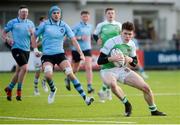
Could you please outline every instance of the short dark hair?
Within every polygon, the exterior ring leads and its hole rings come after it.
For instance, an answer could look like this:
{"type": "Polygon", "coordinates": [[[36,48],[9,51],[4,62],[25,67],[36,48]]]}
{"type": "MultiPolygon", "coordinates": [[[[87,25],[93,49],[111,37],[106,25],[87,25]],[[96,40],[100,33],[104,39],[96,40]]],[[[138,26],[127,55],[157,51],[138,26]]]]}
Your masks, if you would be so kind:
{"type": "Polygon", "coordinates": [[[39,19],[39,21],[43,21],[46,17],[44,16],[40,16],[39,19]]]}
{"type": "Polygon", "coordinates": [[[27,5],[20,5],[19,8],[19,10],[25,8],[29,9],[28,8],[27,5]]]}
{"type": "Polygon", "coordinates": [[[128,21],[122,24],[122,31],[125,30],[131,31],[135,31],[135,29],[134,24],[128,21]]]}
{"type": "Polygon", "coordinates": [[[90,14],[89,11],[83,10],[82,12],[81,10],[81,15],[86,14],[90,14]]]}
{"type": "Polygon", "coordinates": [[[111,8],[107,8],[106,7],[105,12],[106,15],[107,11],[111,10],[115,10],[116,9],[109,7],[111,8]]]}

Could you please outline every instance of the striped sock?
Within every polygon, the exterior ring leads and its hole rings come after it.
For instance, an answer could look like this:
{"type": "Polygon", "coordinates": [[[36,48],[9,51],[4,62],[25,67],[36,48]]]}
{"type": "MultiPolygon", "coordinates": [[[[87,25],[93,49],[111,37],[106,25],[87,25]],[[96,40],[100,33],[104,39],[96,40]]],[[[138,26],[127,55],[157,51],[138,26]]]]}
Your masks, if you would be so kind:
{"type": "Polygon", "coordinates": [[[157,110],[157,106],[155,104],[150,106],[149,105],[149,110],[152,112],[157,110]]]}
{"type": "Polygon", "coordinates": [[[55,86],[53,80],[47,80],[47,82],[50,88],[51,92],[54,92],[55,90],[55,86]]]}
{"type": "Polygon", "coordinates": [[[103,85],[101,89],[102,91],[106,91],[107,87],[103,82],[103,85]]]}
{"type": "Polygon", "coordinates": [[[126,96],[120,101],[124,102],[122,103],[125,104],[129,101],[128,100],[126,96]]]}
{"type": "Polygon", "coordinates": [[[92,84],[88,83],[87,87],[89,91],[90,90],[92,89],[92,84]]]}
{"type": "Polygon", "coordinates": [[[8,87],[10,90],[11,92],[14,87],[16,83],[11,82],[8,87]]]}
{"type": "Polygon", "coordinates": [[[35,77],[34,80],[34,87],[37,88],[39,79],[35,77]]]}
{"type": "Polygon", "coordinates": [[[17,86],[17,90],[22,90],[22,83],[20,81],[17,86]]]}
{"type": "Polygon", "coordinates": [[[80,83],[77,79],[73,79],[75,80],[72,80],[72,82],[75,88],[83,98],[85,100],[86,99],[86,95],[80,83]]]}
{"type": "Polygon", "coordinates": [[[17,96],[21,96],[22,87],[22,83],[20,81],[17,86],[17,96]]]}

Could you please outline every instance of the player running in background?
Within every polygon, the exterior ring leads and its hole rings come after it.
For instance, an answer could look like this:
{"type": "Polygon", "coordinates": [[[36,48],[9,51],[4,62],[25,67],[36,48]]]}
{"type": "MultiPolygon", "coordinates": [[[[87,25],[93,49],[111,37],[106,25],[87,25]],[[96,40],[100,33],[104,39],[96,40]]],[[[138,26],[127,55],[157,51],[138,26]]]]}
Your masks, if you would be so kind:
{"type": "MultiPolygon", "coordinates": [[[[40,76],[40,74],[42,67],[41,61],[41,57],[37,57],[35,54],[33,58],[35,70],[34,83],[34,95],[40,95],[39,89],[38,88],[38,84],[40,76]]],[[[41,35],[36,39],[38,50],[41,51],[42,51],[42,35],[41,35]]],[[[44,77],[42,80],[42,86],[45,92],[48,92],[48,87],[46,85],[46,81],[44,77]]],[[[44,21],[45,21],[46,18],[43,16],[42,15],[39,19],[39,24],[40,24],[44,21]]]]}
{"type": "Polygon", "coordinates": [[[125,22],[122,26],[122,31],[121,35],[119,35],[108,40],[101,49],[100,51],[100,55],[98,59],[98,64],[103,66],[100,72],[102,80],[106,83],[106,85],[110,87],[112,91],[119,99],[125,106],[125,116],[130,116],[132,112],[132,108],[131,104],[128,100],[122,89],[118,86],[117,81],[118,81],[125,84],[126,85],[133,87],[142,91],[144,95],[144,98],[148,105],[152,116],[166,116],[166,114],[157,110],[157,107],[154,101],[154,97],[151,89],[147,83],[146,83],[142,77],[132,70],[127,67],[128,64],[134,67],[136,66],[138,62],[136,54],[136,48],[134,42],[133,43],[132,39],[134,36],[134,31],[135,29],[133,24],[129,22],[125,22]],[[122,51],[124,55],[123,56],[119,54],[113,56],[109,56],[113,48],[117,48],[121,50],[122,51]],[[125,57],[125,63],[126,65],[119,67],[115,66],[113,62],[123,61],[121,60],[125,57]]]}
{"type": "MultiPolygon", "coordinates": [[[[93,34],[95,40],[96,40],[98,45],[102,45],[100,46],[103,47],[105,43],[108,39],[113,37],[119,35],[121,31],[121,23],[116,21],[115,20],[115,12],[114,8],[107,8],[105,11],[105,15],[106,19],[105,21],[98,24],[94,32],[94,36],[93,34]]],[[[112,100],[111,91],[106,84],[103,84],[103,85],[99,92],[98,93],[101,102],[105,102],[106,99],[112,100]]]]}
{"type": "Polygon", "coordinates": [[[61,20],[62,15],[61,10],[58,6],[52,6],[49,11],[48,14],[48,20],[47,20],[40,24],[38,28],[35,33],[36,37],[37,37],[42,34],[43,38],[42,39],[42,44],[43,52],[42,50],[43,55],[41,59],[43,67],[46,80],[50,88],[50,93],[48,97],[48,102],[49,104],[54,102],[54,100],[57,89],[52,78],[53,76],[53,68],[55,64],[57,64],[71,80],[75,88],[79,93],[82,97],[87,105],[89,105],[95,100],[91,97],[87,97],[85,92],[82,87],[79,81],[74,74],[72,70],[70,62],[66,59],[63,46],[64,42],[64,36],[66,36],[71,39],[72,43],[76,48],[79,54],[81,59],[84,60],[85,58],[74,35],[74,34],[70,28],[65,22],[61,20]]]}
{"type": "MultiPolygon", "coordinates": [[[[34,32],[35,28],[34,24],[31,20],[27,19],[29,11],[26,5],[21,5],[18,11],[18,17],[11,20],[7,23],[5,27],[3,32],[3,36],[2,36],[6,43],[7,42],[11,47],[12,45],[11,51],[14,58],[17,64],[15,73],[14,74],[10,83],[5,89],[5,91],[7,95],[7,100],[10,101],[12,100],[12,91],[14,87],[16,84],[17,82],[17,94],[16,99],[17,101],[21,101],[22,93],[22,85],[26,74],[28,69],[28,63],[30,51],[30,43],[33,37],[34,32]],[[8,37],[8,32],[11,32],[12,34],[12,39],[8,37]]],[[[33,45],[36,43],[32,43],[33,45]]]]}
{"type": "MultiPolygon", "coordinates": [[[[91,43],[91,36],[93,28],[94,27],[90,24],[88,22],[90,18],[90,13],[87,11],[81,11],[81,21],[76,25],[72,29],[78,42],[83,53],[85,57],[85,62],[84,62],[86,73],[87,83],[87,87],[88,93],[93,93],[94,91],[93,87],[92,86],[93,75],[92,70],[92,61],[91,48],[92,50],[91,43]]],[[[78,52],[74,46],[72,46],[72,62],[73,72],[75,73],[79,71],[81,58],[78,52]]],[[[66,87],[69,91],[70,89],[70,79],[68,77],[65,79],[66,87]]]]}

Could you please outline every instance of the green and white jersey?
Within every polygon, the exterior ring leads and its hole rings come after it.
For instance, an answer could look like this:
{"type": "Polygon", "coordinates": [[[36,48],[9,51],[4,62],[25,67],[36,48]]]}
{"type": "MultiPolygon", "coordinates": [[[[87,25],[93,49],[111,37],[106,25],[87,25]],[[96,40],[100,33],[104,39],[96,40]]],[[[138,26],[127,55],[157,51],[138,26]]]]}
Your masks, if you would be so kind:
{"type": "MultiPolygon", "coordinates": [[[[118,36],[112,38],[108,40],[107,41],[101,49],[100,52],[101,52],[109,56],[112,49],[115,48],[119,48],[123,53],[123,54],[131,57],[135,57],[136,55],[136,48],[135,43],[131,40],[127,43],[123,42],[123,40],[121,36],[122,35],[118,35],[118,36]]],[[[112,62],[108,62],[110,63],[104,64],[102,65],[102,69],[107,69],[115,67],[115,66],[112,62]]]]}
{"type": "MultiPolygon", "coordinates": [[[[40,37],[37,37],[36,41],[37,43],[42,42],[42,35],[38,36],[40,37]]],[[[38,50],[42,52],[42,43],[38,46],[38,50]]]]}
{"type": "Polygon", "coordinates": [[[122,24],[116,21],[108,22],[109,21],[105,21],[103,22],[98,24],[95,30],[94,34],[99,36],[102,40],[102,46],[104,45],[106,41],[110,38],[112,38],[120,34],[121,30],[122,24]]]}

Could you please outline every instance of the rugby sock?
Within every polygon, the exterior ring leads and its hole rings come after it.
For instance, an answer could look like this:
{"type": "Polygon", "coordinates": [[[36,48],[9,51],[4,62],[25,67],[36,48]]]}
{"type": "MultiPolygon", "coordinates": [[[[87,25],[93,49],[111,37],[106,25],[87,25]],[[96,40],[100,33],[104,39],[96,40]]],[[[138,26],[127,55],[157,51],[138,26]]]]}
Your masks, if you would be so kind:
{"type": "Polygon", "coordinates": [[[80,83],[77,79],[73,79],[75,80],[71,80],[75,88],[83,98],[85,100],[86,99],[86,95],[80,83]]]}
{"type": "Polygon", "coordinates": [[[38,78],[35,77],[34,80],[34,87],[37,88],[38,86],[38,78]]]}
{"type": "Polygon", "coordinates": [[[155,104],[150,106],[149,105],[149,110],[152,112],[157,110],[157,106],[155,104]]]}
{"type": "Polygon", "coordinates": [[[129,112],[130,113],[132,109],[131,105],[126,96],[120,101],[122,101],[125,107],[125,112],[129,112]]]}
{"type": "Polygon", "coordinates": [[[103,85],[101,89],[102,91],[106,91],[107,87],[103,82],[103,85]]]}
{"type": "Polygon", "coordinates": [[[53,80],[47,80],[47,82],[50,88],[51,92],[55,92],[55,86],[53,80]]]}
{"type": "Polygon", "coordinates": [[[126,96],[122,99],[121,100],[123,103],[125,107],[125,116],[127,116],[127,117],[131,115],[132,111],[132,107],[126,96]]]}
{"type": "Polygon", "coordinates": [[[110,90],[110,86],[106,86],[108,90],[109,88],[110,90]]]}
{"type": "Polygon", "coordinates": [[[125,104],[129,101],[128,100],[126,96],[120,101],[124,102],[122,103],[125,104]]]}
{"type": "Polygon", "coordinates": [[[46,83],[46,79],[45,77],[41,80],[45,83],[46,83]]]}
{"type": "Polygon", "coordinates": [[[70,81],[70,78],[67,76],[66,78],[70,81]]]}
{"type": "Polygon", "coordinates": [[[21,96],[22,84],[21,82],[18,82],[17,89],[17,96],[21,96]]]}
{"type": "Polygon", "coordinates": [[[87,86],[87,87],[89,91],[92,90],[92,84],[88,83],[87,86]]]}
{"type": "Polygon", "coordinates": [[[8,87],[11,92],[14,87],[16,83],[11,82],[8,87]]]}

